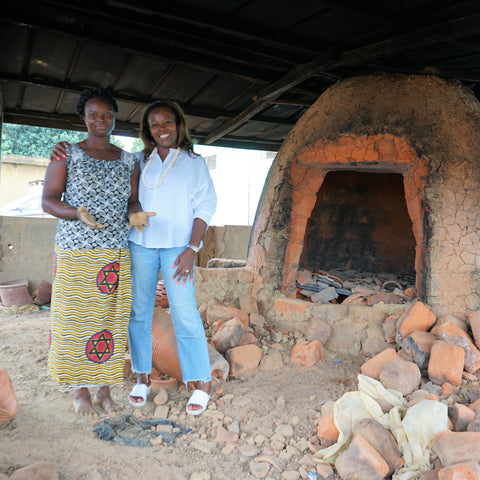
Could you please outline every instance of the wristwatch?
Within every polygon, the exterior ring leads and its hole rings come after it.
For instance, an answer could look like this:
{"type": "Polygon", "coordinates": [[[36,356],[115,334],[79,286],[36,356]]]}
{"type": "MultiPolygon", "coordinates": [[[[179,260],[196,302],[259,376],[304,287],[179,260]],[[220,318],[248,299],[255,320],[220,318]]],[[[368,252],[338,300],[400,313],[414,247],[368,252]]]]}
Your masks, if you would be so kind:
{"type": "Polygon", "coordinates": [[[196,253],[198,253],[200,249],[200,247],[194,245],[188,244],[186,248],[190,248],[191,249],[196,253]]]}

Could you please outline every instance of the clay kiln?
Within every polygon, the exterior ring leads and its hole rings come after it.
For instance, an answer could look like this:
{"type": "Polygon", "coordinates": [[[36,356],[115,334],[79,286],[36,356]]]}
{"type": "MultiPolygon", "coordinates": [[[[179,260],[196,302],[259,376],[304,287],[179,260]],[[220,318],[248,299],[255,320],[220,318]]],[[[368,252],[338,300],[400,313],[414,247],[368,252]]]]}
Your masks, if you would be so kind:
{"type": "Polygon", "coordinates": [[[247,263],[261,278],[256,296],[260,306],[266,310],[278,290],[291,297],[296,295],[295,279],[299,268],[314,270],[350,268],[361,270],[411,274],[414,279],[420,299],[432,306],[438,314],[460,314],[480,308],[479,286],[480,212],[480,105],[471,91],[458,84],[445,81],[434,76],[373,75],[354,78],[338,83],[325,92],[300,120],[285,141],[273,164],[265,185],[252,231],[247,263]]]}

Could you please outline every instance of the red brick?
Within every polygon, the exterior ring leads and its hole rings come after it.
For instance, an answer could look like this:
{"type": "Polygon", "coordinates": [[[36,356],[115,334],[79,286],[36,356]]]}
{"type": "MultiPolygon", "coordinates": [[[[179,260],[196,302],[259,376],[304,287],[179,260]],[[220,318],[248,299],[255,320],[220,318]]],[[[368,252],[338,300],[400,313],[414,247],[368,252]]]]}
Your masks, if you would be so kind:
{"type": "Polygon", "coordinates": [[[440,340],[438,340],[433,343],[430,354],[430,358],[428,366],[428,375],[431,381],[440,385],[446,382],[448,382],[456,386],[460,386],[464,364],[465,351],[460,347],[440,340]]]}
{"type": "Polygon", "coordinates": [[[334,412],[332,409],[328,414],[322,417],[319,421],[317,425],[317,434],[323,447],[327,447],[337,442],[339,436],[339,432],[334,422],[334,412]]]}
{"type": "Polygon", "coordinates": [[[297,314],[302,317],[304,316],[306,309],[310,306],[309,303],[301,300],[289,298],[276,298],[273,305],[273,310],[281,316],[287,315],[288,316],[297,314]]]}
{"type": "Polygon", "coordinates": [[[469,423],[473,420],[475,413],[472,409],[465,405],[456,403],[448,408],[448,415],[452,423],[453,430],[457,432],[466,431],[469,423]]]}
{"type": "Polygon", "coordinates": [[[424,304],[420,301],[416,301],[399,319],[397,323],[397,328],[396,339],[398,343],[409,335],[415,331],[428,331],[434,324],[436,320],[435,314],[424,304]]]}
{"type": "Polygon", "coordinates": [[[218,320],[214,325],[218,324],[218,328],[212,337],[210,343],[217,351],[223,354],[229,349],[238,346],[245,334],[245,329],[241,320],[236,317],[226,321],[218,320]]]}
{"type": "Polygon", "coordinates": [[[467,316],[470,327],[472,331],[472,335],[474,340],[475,345],[479,348],[480,348],[480,311],[475,311],[474,312],[470,312],[467,316]]]}
{"type": "Polygon", "coordinates": [[[381,371],[385,365],[396,359],[400,358],[394,349],[386,349],[367,361],[360,367],[361,373],[365,375],[379,380],[381,371]]]}
{"type": "Polygon", "coordinates": [[[390,470],[388,465],[382,457],[367,440],[360,435],[356,435],[352,440],[348,448],[339,455],[335,462],[335,467],[338,473],[343,480],[383,480],[390,470]]]}
{"type": "Polygon", "coordinates": [[[207,308],[206,313],[206,321],[208,325],[211,325],[217,321],[222,320],[226,321],[234,318],[238,318],[242,323],[244,330],[248,328],[249,315],[247,311],[231,306],[216,305],[212,305],[207,308]]]}
{"type": "Polygon", "coordinates": [[[433,343],[436,339],[436,337],[433,333],[422,331],[415,331],[404,339],[401,343],[402,348],[412,356],[412,359],[420,369],[425,370],[428,366],[430,355],[430,351],[433,343]]]}
{"type": "Polygon", "coordinates": [[[291,361],[296,364],[304,366],[311,367],[321,359],[323,355],[323,346],[321,342],[315,340],[311,342],[304,340],[299,340],[292,349],[291,354],[291,361]]]}
{"type": "Polygon", "coordinates": [[[388,475],[392,474],[395,470],[400,468],[405,464],[399,448],[393,437],[381,423],[373,419],[364,418],[358,422],[353,429],[353,436],[360,435],[371,444],[382,457],[388,465],[390,469],[388,475]]]}
{"type": "Polygon", "coordinates": [[[476,348],[468,334],[463,331],[459,326],[452,322],[447,322],[443,324],[435,327],[431,330],[437,337],[447,342],[461,347],[465,352],[464,369],[470,373],[475,373],[480,367],[480,351],[476,348]]]}
{"type": "Polygon", "coordinates": [[[239,376],[251,372],[256,369],[259,364],[262,357],[262,351],[257,345],[246,345],[232,348],[226,351],[225,356],[230,365],[230,372],[232,376],[239,376]]]}
{"type": "Polygon", "coordinates": [[[480,432],[453,432],[446,430],[435,435],[431,443],[433,451],[439,458],[443,466],[450,466],[459,463],[471,461],[480,462],[480,432]]]}
{"type": "Polygon", "coordinates": [[[469,407],[470,408],[476,412],[480,411],[480,398],[470,404],[469,407]]]}
{"type": "Polygon", "coordinates": [[[468,462],[461,463],[440,469],[438,472],[438,480],[479,480],[479,476],[480,472],[479,465],[475,462],[472,461],[468,462]]]}
{"type": "Polygon", "coordinates": [[[406,361],[402,359],[396,359],[384,366],[380,374],[380,380],[383,386],[388,389],[392,389],[400,392],[406,396],[418,388],[421,378],[421,373],[419,368],[414,362],[406,361]]]}

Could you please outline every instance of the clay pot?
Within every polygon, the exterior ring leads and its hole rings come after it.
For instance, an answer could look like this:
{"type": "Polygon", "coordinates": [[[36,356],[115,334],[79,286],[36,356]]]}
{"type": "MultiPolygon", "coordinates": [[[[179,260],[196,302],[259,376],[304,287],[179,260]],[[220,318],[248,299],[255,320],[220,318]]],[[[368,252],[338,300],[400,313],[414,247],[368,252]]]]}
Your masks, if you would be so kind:
{"type": "Polygon", "coordinates": [[[14,418],[17,413],[18,409],[18,404],[9,375],[4,369],[0,369],[0,425],[14,418]]]}
{"type": "Polygon", "coordinates": [[[165,285],[163,280],[159,280],[157,284],[156,291],[155,307],[159,306],[163,308],[168,308],[169,306],[168,298],[166,292],[165,285]]]}
{"type": "MultiPolygon", "coordinates": [[[[182,383],[182,376],[176,340],[173,323],[170,314],[162,308],[158,307],[154,309],[152,321],[152,362],[153,366],[159,373],[159,375],[163,374],[173,378],[182,383]]],[[[207,344],[212,374],[227,379],[230,369],[229,364],[222,355],[209,344],[207,344]]]]}
{"type": "Polygon", "coordinates": [[[153,367],[164,374],[169,376],[182,382],[182,376],[175,334],[172,320],[169,314],[163,308],[155,307],[152,321],[152,361],[153,367]]]}

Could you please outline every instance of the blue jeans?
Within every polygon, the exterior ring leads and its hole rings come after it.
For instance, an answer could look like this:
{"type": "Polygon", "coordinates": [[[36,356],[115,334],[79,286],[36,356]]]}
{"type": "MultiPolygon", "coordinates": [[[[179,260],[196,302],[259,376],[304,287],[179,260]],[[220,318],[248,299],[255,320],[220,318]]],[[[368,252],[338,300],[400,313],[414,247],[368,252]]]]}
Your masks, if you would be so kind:
{"type": "Polygon", "coordinates": [[[194,283],[188,278],[184,285],[172,281],[174,270],[172,266],[179,255],[184,251],[186,247],[164,248],[146,248],[129,241],[132,265],[133,302],[128,332],[129,344],[133,372],[150,374],[152,367],[152,349],[151,328],[159,271],[162,271],[176,337],[183,382],[198,381],[206,382],[211,381],[211,372],[208,348],[203,324],[197,308],[194,283]]]}

